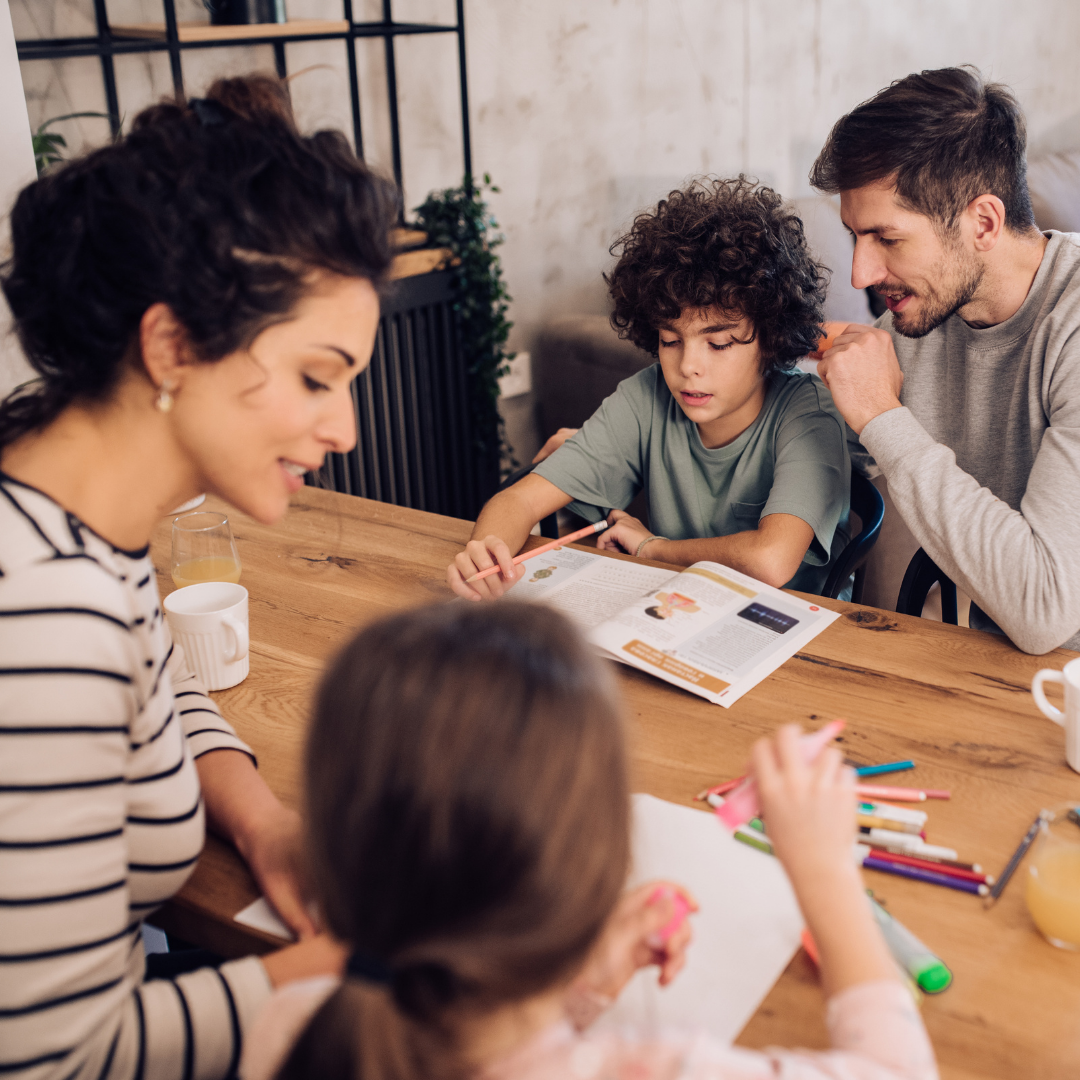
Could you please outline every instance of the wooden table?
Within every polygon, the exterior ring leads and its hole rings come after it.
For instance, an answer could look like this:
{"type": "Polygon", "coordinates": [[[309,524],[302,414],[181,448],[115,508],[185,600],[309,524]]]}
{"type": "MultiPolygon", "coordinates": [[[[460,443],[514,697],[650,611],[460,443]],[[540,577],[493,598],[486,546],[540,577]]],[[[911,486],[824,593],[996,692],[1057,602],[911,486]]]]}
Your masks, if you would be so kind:
{"type": "MultiPolygon", "coordinates": [[[[861,763],[914,758],[923,786],[952,789],[952,801],[929,803],[929,837],[994,871],[1000,870],[1039,809],[1080,799],[1080,777],[1065,766],[1062,730],[1039,716],[1029,695],[1030,678],[1039,667],[1060,667],[1075,654],[1060,650],[1046,657],[1024,656],[1003,638],[840,602],[824,601],[843,615],[805,649],[726,711],[630,668],[618,668],[634,738],[635,788],[687,805],[698,790],[740,772],[754,739],[789,720],[813,726],[839,715],[850,721],[843,742],[847,755],[861,763]]],[[[403,606],[447,600],[444,569],[468,536],[470,523],[305,487],[282,523],[269,529],[231,512],[250,602],[251,672],[244,684],[216,695],[225,715],[254,749],[269,785],[288,805],[299,803],[301,754],[310,694],[324,663],[358,626],[403,606]]],[[[926,1000],[923,1011],[946,1077],[1051,1080],[1080,1077],[1080,955],[1053,949],[1038,936],[1025,909],[1020,877],[991,911],[966,894],[866,871],[866,880],[893,913],[945,959],[956,975],[948,992],[926,1000]]],[[[174,933],[228,955],[265,951],[279,942],[232,922],[231,917],[258,895],[234,851],[211,838],[191,880],[156,921],[174,933]]],[[[801,950],[739,1037],[740,1045],[827,1045],[816,971],[801,950]]],[[[170,590],[168,521],[156,533],[153,549],[163,595],[170,590]]]]}

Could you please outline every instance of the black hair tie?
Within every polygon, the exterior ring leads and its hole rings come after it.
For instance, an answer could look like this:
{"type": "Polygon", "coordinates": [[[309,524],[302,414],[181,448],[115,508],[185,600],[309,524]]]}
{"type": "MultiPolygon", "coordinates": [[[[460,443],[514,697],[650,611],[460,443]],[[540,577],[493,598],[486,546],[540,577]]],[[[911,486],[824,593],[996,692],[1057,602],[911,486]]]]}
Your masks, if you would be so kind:
{"type": "Polygon", "coordinates": [[[189,104],[202,126],[206,127],[224,124],[226,119],[225,109],[215,100],[206,98],[195,98],[190,100],[189,104]]]}
{"type": "Polygon", "coordinates": [[[349,957],[346,967],[346,974],[366,981],[386,986],[392,985],[395,975],[389,966],[377,958],[363,952],[355,951],[349,957]]]}

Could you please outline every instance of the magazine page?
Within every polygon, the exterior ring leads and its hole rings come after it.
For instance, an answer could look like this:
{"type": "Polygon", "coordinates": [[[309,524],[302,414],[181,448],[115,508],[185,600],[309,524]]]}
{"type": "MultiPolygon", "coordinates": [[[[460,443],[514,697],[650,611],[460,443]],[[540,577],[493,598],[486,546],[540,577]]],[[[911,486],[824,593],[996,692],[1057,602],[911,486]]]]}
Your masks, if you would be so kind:
{"type": "Polygon", "coordinates": [[[518,599],[543,600],[560,609],[586,631],[619,613],[634,601],[678,577],[671,570],[646,565],[636,561],[612,558],[592,551],[567,546],[538,556],[526,563],[527,574],[513,589],[512,595],[518,599]]]}
{"type": "Polygon", "coordinates": [[[635,600],[591,631],[590,639],[612,656],[727,708],[798,651],[837,618],[839,614],[766,585],[718,563],[699,562],[635,600]]]}

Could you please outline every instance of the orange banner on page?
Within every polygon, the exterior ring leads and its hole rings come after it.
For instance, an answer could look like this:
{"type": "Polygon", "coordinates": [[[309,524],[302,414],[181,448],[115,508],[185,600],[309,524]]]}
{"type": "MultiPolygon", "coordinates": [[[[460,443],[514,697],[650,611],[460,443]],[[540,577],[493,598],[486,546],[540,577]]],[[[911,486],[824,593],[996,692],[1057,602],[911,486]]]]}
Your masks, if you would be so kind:
{"type": "Polygon", "coordinates": [[[622,646],[623,650],[643,661],[675,677],[712,693],[719,693],[728,688],[730,684],[707,674],[636,639],[622,646]]]}

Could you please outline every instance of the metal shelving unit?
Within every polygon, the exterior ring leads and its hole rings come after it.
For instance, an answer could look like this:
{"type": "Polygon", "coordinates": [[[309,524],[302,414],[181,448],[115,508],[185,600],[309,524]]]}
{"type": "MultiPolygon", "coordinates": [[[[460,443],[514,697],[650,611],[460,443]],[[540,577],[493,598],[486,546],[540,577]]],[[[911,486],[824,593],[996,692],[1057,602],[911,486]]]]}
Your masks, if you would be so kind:
{"type": "Polygon", "coordinates": [[[285,44],[292,41],[341,40],[346,49],[354,140],[357,155],[363,157],[359,80],[355,44],[358,39],[382,38],[384,44],[393,174],[400,187],[402,180],[402,165],[396,65],[394,44],[397,37],[432,34],[455,34],[457,41],[464,174],[472,174],[465,47],[464,0],[456,0],[456,22],[451,25],[395,22],[392,11],[392,0],[382,0],[383,20],[376,22],[354,22],[352,0],[342,0],[343,20],[326,20],[325,28],[318,26],[319,20],[303,20],[295,24],[295,32],[288,31],[289,23],[207,28],[192,38],[177,21],[174,0],[162,0],[164,19],[159,36],[146,36],[146,28],[111,27],[104,0],[93,0],[97,31],[97,36],[23,40],[17,42],[19,61],[49,60],[94,56],[100,59],[109,119],[114,134],[120,130],[121,117],[113,60],[115,56],[130,53],[168,52],[174,91],[184,94],[182,55],[186,50],[270,44],[273,48],[278,75],[287,76],[285,44]]]}

